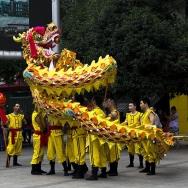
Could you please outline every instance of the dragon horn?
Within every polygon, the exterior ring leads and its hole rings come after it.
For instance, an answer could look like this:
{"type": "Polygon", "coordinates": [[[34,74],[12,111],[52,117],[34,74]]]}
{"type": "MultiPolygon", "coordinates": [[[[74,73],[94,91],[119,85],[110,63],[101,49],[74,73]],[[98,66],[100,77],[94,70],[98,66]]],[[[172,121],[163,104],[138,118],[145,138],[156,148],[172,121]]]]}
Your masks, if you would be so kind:
{"type": "Polygon", "coordinates": [[[22,39],[18,37],[17,38],[14,36],[13,35],[13,40],[16,42],[22,42],[22,39]]]}
{"type": "Polygon", "coordinates": [[[30,44],[31,56],[32,58],[36,58],[37,56],[37,52],[35,44],[33,39],[32,32],[30,32],[28,36],[29,46],[30,44]]]}

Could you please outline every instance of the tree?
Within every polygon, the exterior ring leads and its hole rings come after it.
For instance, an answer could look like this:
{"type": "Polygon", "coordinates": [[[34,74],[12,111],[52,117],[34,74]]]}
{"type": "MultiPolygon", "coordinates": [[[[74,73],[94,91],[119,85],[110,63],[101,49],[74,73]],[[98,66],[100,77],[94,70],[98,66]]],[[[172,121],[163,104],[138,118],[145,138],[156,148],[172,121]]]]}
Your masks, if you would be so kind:
{"type": "Polygon", "coordinates": [[[187,57],[188,44],[187,25],[184,17],[180,13],[184,4],[182,0],[115,0],[93,0],[87,1],[79,1],[79,3],[69,4],[63,4],[64,15],[62,15],[62,28],[63,32],[62,39],[62,46],[74,51],[78,54],[78,58],[84,63],[88,63],[102,55],[110,54],[115,58],[118,64],[118,70],[117,79],[112,91],[116,96],[127,95],[131,97],[152,96],[157,95],[161,96],[171,94],[188,94],[188,78],[187,74],[188,68],[188,61],[187,57]]]}
{"type": "Polygon", "coordinates": [[[6,83],[6,84],[10,85],[15,83],[17,79],[23,80],[24,79],[23,76],[23,72],[27,65],[25,61],[24,60],[20,61],[8,60],[0,60],[0,77],[1,81],[6,83]]]}

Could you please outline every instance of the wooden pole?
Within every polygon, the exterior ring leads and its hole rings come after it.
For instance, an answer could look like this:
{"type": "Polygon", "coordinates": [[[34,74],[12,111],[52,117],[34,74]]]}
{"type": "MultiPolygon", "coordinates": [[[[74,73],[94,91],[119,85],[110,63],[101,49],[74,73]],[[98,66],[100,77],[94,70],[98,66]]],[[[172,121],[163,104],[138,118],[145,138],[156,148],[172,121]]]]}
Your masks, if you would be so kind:
{"type": "Polygon", "coordinates": [[[10,167],[10,162],[8,154],[7,148],[6,135],[4,129],[4,125],[2,125],[1,129],[2,127],[2,129],[4,140],[5,148],[6,152],[6,156],[8,164],[8,167],[10,167]]]}
{"type": "Polygon", "coordinates": [[[106,102],[107,95],[108,87],[108,83],[105,89],[104,102],[106,102]]]}

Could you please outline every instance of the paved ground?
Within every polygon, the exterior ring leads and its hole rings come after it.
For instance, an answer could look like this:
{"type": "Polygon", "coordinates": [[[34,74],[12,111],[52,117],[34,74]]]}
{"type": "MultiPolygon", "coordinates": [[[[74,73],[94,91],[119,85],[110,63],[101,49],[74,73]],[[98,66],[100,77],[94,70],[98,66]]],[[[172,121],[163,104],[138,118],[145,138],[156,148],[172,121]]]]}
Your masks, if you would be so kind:
{"type": "MultiPolygon", "coordinates": [[[[188,142],[181,141],[181,147],[178,151],[174,148],[171,148],[166,157],[162,160],[160,165],[158,165],[156,170],[157,174],[154,176],[148,176],[144,174],[138,172],[137,165],[138,167],[138,156],[135,157],[135,167],[130,169],[125,167],[129,161],[128,155],[126,150],[123,150],[121,154],[121,159],[119,163],[119,176],[115,177],[110,177],[106,179],[101,179],[97,181],[74,180],[70,177],[63,177],[62,167],[60,164],[56,164],[56,174],[49,176],[44,175],[38,176],[34,176],[30,174],[31,168],[30,162],[32,154],[32,146],[24,145],[22,154],[19,158],[18,162],[22,164],[22,167],[12,167],[12,160],[10,168],[5,168],[5,152],[3,151],[0,152],[0,188],[34,188],[38,187],[40,188],[44,187],[49,188],[53,187],[54,188],[111,188],[127,188],[131,187],[136,188],[167,188],[165,187],[175,188],[179,187],[183,188],[187,188],[188,184],[188,147],[186,146],[188,142]]],[[[49,165],[45,155],[45,157],[42,168],[47,171],[49,170],[49,165]]],[[[88,171],[85,177],[87,177],[90,175],[91,171],[88,171]]],[[[89,166],[89,162],[87,159],[87,163],[89,166]]]]}

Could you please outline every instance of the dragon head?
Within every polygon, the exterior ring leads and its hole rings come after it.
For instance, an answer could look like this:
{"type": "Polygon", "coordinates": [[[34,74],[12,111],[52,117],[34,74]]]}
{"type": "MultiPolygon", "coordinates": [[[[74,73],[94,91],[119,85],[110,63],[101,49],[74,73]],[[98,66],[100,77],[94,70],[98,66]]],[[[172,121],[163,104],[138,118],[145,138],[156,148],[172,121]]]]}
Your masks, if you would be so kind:
{"type": "Polygon", "coordinates": [[[53,49],[60,41],[60,36],[61,32],[54,23],[51,23],[47,25],[46,29],[42,26],[37,26],[30,29],[26,32],[24,32],[17,37],[13,36],[13,40],[16,42],[21,42],[22,44],[23,52],[23,56],[26,60],[30,60],[26,62],[44,66],[49,64],[49,62],[53,61],[56,56],[57,59],[57,53],[54,52],[50,49],[53,49]]]}

